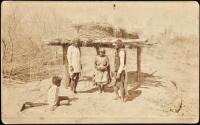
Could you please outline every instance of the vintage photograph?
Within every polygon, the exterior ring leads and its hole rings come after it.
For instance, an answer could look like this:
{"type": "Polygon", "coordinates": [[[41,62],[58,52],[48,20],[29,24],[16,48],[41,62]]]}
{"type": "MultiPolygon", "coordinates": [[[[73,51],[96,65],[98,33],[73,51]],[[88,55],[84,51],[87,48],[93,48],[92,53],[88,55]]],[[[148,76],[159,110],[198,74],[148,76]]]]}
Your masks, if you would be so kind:
{"type": "Polygon", "coordinates": [[[54,123],[63,123],[67,124],[72,123],[197,123],[199,120],[199,4],[195,1],[153,1],[149,2],[145,1],[67,1],[3,1],[1,4],[1,116],[3,124],[54,123]]]}

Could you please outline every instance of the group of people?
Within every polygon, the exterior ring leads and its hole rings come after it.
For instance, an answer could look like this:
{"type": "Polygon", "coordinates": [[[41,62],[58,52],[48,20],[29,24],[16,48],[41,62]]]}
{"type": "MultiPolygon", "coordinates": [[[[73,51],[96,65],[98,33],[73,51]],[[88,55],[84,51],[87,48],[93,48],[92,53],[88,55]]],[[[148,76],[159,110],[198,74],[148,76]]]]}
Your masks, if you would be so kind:
{"type": "MultiPolygon", "coordinates": [[[[100,48],[98,53],[95,59],[94,65],[95,69],[95,71],[93,75],[93,79],[94,85],[96,85],[99,87],[100,93],[104,92],[104,89],[106,85],[113,83],[112,85],[116,94],[116,98],[114,99],[122,99],[124,102],[126,99],[128,94],[127,89],[127,85],[125,81],[125,76],[126,54],[124,43],[119,39],[114,42],[115,49],[114,66],[115,64],[113,75],[111,75],[111,71],[110,67],[109,59],[104,48],[100,48]],[[120,89],[120,95],[118,92],[120,89]]],[[[69,67],[70,81],[71,90],[75,93],[77,93],[76,89],[80,73],[82,68],[81,63],[81,53],[79,43],[79,39],[77,38],[75,39],[74,39],[71,46],[69,46],[67,54],[68,63],[69,67]]]]}
{"type": "MultiPolygon", "coordinates": [[[[94,65],[95,69],[93,76],[93,79],[94,85],[98,85],[100,93],[104,92],[106,86],[109,85],[114,89],[116,96],[115,100],[120,99],[124,102],[125,102],[128,96],[127,85],[125,81],[125,77],[126,55],[125,47],[123,43],[119,38],[114,44],[115,47],[114,68],[113,72],[111,74],[111,67],[109,61],[109,59],[104,48],[100,48],[98,53],[95,59],[94,65]],[[120,89],[120,95],[118,92],[120,89]]],[[[79,78],[82,68],[81,61],[81,56],[80,44],[80,40],[77,38],[72,41],[72,43],[68,48],[67,57],[68,61],[70,78],[69,83],[72,92],[76,94],[77,93],[76,89],[79,78]]],[[[69,97],[65,96],[59,96],[59,86],[60,88],[62,78],[57,76],[53,76],[52,79],[52,83],[49,87],[48,92],[48,103],[39,103],[27,102],[23,103],[22,107],[21,107],[20,111],[22,111],[29,107],[33,107],[45,105],[49,105],[51,111],[55,110],[56,107],[59,106],[61,100],[68,100],[68,104],[70,101],[69,97]]]]}

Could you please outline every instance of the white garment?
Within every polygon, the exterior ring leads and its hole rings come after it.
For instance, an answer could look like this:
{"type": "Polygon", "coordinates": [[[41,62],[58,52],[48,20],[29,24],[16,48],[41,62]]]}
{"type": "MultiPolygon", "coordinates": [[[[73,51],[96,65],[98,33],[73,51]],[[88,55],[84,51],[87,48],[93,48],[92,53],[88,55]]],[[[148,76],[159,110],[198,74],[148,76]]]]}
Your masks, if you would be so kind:
{"type": "Polygon", "coordinates": [[[58,101],[59,87],[55,85],[51,85],[49,90],[48,93],[48,104],[51,106],[56,106],[56,105],[58,101]]]}
{"type": "Polygon", "coordinates": [[[74,70],[72,73],[71,71],[69,66],[69,72],[70,74],[73,73],[80,73],[81,71],[81,56],[79,48],[71,45],[71,46],[68,47],[67,57],[68,59],[68,63],[70,67],[71,65],[72,66],[74,70]]]}
{"type": "Polygon", "coordinates": [[[120,65],[117,73],[120,74],[121,74],[122,71],[125,70],[125,66],[124,61],[125,63],[124,59],[125,61],[125,50],[124,49],[120,49],[119,53],[120,61],[120,65]]]}

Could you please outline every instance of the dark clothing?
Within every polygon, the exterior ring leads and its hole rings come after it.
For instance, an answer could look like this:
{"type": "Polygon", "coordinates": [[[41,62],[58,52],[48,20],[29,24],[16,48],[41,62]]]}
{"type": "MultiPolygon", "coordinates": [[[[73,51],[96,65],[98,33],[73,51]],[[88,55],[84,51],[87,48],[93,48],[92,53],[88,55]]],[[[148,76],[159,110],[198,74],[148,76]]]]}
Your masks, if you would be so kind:
{"type": "Polygon", "coordinates": [[[72,77],[70,78],[70,82],[71,90],[75,92],[76,92],[76,89],[79,78],[80,73],[73,73],[72,77]]]}
{"type": "Polygon", "coordinates": [[[70,79],[74,80],[78,80],[79,78],[80,73],[73,73],[72,78],[70,79]]]}
{"type": "Polygon", "coordinates": [[[57,106],[59,106],[61,101],[65,100],[69,100],[68,101],[69,104],[70,100],[68,96],[57,96],[59,97],[58,100],[57,106]]]}

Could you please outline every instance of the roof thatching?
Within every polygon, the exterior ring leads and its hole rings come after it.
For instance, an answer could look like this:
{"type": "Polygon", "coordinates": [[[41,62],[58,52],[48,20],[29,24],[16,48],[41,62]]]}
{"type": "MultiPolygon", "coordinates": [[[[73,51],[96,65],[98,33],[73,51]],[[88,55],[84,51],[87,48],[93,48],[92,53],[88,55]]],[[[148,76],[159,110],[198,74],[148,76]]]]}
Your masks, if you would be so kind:
{"type": "Polygon", "coordinates": [[[108,37],[126,38],[133,39],[139,39],[139,37],[138,33],[134,32],[132,33],[128,33],[125,29],[119,28],[116,29],[115,27],[110,24],[106,23],[87,23],[85,24],[80,25],[81,27],[79,32],[80,38],[87,39],[92,39],[92,40],[105,38],[108,37]]]}
{"type": "MultiPolygon", "coordinates": [[[[130,45],[136,47],[141,46],[139,47],[146,45],[147,40],[143,39],[139,39],[139,35],[136,33],[128,33],[125,29],[119,28],[117,30],[111,24],[105,23],[86,23],[84,24],[78,25],[74,25],[76,31],[77,30],[78,30],[80,41],[81,39],[81,45],[84,46],[97,46],[108,47],[112,47],[113,41],[117,39],[121,39],[126,45],[130,45]]],[[[69,45],[71,42],[73,38],[69,39],[60,39],[48,40],[46,44],[51,45],[69,45]]]]}

